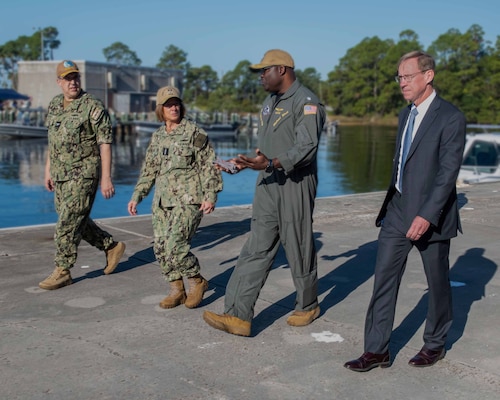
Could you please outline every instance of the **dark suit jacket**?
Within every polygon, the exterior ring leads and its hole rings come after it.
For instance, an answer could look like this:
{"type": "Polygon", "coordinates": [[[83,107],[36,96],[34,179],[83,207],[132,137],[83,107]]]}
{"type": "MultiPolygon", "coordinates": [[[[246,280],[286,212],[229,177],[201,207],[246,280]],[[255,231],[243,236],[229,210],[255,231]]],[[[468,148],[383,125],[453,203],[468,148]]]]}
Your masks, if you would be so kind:
{"type": "MultiPolygon", "coordinates": [[[[462,233],[459,215],[456,188],[456,180],[461,166],[465,141],[465,130],[466,124],[464,114],[450,103],[437,96],[432,102],[414,137],[403,171],[403,184],[402,203],[404,207],[401,228],[406,233],[416,215],[423,217],[432,224],[429,230],[423,237],[427,240],[445,240],[456,236],[458,230],[462,233]]],[[[379,227],[386,214],[388,205],[396,191],[395,187],[401,143],[404,127],[411,107],[406,107],[399,113],[399,124],[391,183],[383,204],[375,224],[379,227]]]]}

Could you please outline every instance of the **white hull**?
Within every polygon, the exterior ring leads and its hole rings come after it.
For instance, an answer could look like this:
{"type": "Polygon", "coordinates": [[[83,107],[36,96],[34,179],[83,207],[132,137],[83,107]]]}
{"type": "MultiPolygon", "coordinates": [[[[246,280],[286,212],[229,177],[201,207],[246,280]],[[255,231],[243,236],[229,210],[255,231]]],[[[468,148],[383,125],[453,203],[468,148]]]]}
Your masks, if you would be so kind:
{"type": "MultiPolygon", "coordinates": [[[[463,163],[458,176],[458,182],[470,184],[485,183],[500,181],[500,170],[499,166],[500,158],[500,132],[468,134],[464,151],[463,163]]],[[[482,128],[489,129],[494,128],[498,129],[500,126],[485,126],[482,128]]],[[[468,126],[471,127],[479,127],[477,126],[468,126]]]]}

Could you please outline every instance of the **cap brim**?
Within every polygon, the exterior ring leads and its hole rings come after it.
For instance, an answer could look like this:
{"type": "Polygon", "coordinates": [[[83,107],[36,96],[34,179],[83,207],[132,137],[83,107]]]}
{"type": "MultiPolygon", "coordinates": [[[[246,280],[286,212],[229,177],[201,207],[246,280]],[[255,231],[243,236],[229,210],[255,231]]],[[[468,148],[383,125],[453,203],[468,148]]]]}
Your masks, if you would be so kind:
{"type": "Polygon", "coordinates": [[[179,97],[176,96],[172,96],[167,98],[162,102],[157,104],[161,104],[164,105],[165,103],[171,99],[178,99],[181,103],[182,101],[183,100],[179,97]]]}
{"type": "Polygon", "coordinates": [[[79,70],[69,70],[71,71],[67,71],[59,75],[62,79],[63,78],[68,75],[72,73],[79,73],[79,70]]]}
{"type": "Polygon", "coordinates": [[[249,69],[253,71],[258,71],[263,69],[264,68],[272,66],[273,65],[264,64],[260,63],[262,64],[254,64],[249,66],[249,69]]]}
{"type": "Polygon", "coordinates": [[[262,63],[260,64],[254,64],[249,66],[249,69],[252,71],[257,72],[262,70],[262,69],[274,66],[279,66],[277,65],[283,66],[294,69],[295,68],[282,63],[270,64],[266,64],[262,63]]]}

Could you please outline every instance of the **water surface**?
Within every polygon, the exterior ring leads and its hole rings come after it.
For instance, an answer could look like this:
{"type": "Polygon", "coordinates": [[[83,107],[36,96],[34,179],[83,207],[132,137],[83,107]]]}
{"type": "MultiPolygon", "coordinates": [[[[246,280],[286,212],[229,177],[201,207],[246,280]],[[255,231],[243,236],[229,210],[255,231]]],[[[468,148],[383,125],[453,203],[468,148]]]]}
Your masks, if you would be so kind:
{"type": "MultiPolygon", "coordinates": [[[[318,154],[319,181],[318,197],[323,197],[386,190],[389,181],[396,133],[395,127],[364,126],[360,127],[340,126],[334,136],[322,136],[318,154]]],[[[0,228],[51,223],[55,223],[57,219],[53,202],[53,193],[46,191],[43,184],[47,140],[43,139],[12,139],[0,138],[0,228]]],[[[114,198],[106,201],[98,191],[92,214],[93,218],[102,218],[128,216],[127,205],[139,175],[149,138],[136,135],[113,143],[113,166],[112,171],[116,194],[114,198]]],[[[257,172],[250,170],[245,170],[236,175],[223,174],[224,180],[224,190],[219,195],[217,207],[248,204],[252,202],[257,172]]],[[[255,142],[246,136],[235,142],[213,141],[217,156],[224,158],[231,158],[239,153],[254,154],[255,142]]],[[[151,193],[138,207],[139,214],[150,214],[153,193],[151,193]]]]}

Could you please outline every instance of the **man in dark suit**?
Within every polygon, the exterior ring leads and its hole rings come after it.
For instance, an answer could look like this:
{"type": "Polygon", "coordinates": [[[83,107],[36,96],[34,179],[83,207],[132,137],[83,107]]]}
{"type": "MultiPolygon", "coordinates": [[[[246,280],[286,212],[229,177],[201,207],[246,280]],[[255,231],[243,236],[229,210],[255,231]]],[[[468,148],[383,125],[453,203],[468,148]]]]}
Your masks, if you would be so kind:
{"type": "Polygon", "coordinates": [[[398,292],[409,252],[415,246],[420,253],[428,283],[429,302],[424,334],[424,345],[418,354],[409,361],[410,365],[417,367],[431,366],[444,357],[447,333],[452,323],[452,302],[449,278],[449,259],[450,241],[461,229],[457,202],[456,181],[461,164],[465,140],[465,117],[457,108],[437,95],[433,87],[435,72],[435,62],[431,56],[421,51],[416,51],[404,55],[399,61],[397,79],[404,98],[411,104],[403,109],[399,116],[399,127],[391,183],[375,225],[380,227],[373,293],[366,316],[364,353],[360,358],[347,362],[344,366],[352,371],[364,372],[379,366],[390,367],[389,342],[392,331],[398,292]]]}

